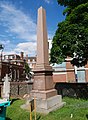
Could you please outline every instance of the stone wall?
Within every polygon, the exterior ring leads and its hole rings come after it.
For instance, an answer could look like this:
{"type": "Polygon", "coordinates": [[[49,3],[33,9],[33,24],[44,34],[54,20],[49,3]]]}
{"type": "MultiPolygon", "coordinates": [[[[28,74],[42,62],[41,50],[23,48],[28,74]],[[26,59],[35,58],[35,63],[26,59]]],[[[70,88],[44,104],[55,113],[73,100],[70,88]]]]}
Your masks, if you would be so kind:
{"type": "Polygon", "coordinates": [[[22,97],[26,94],[30,94],[31,89],[32,91],[32,86],[33,82],[11,82],[11,91],[10,95],[14,97],[20,96],[21,97],[22,97]]]}
{"type": "Polygon", "coordinates": [[[55,88],[57,90],[58,94],[62,95],[63,97],[67,96],[70,97],[79,98],[88,99],[88,83],[56,83],[55,88]]]}
{"type": "MultiPolygon", "coordinates": [[[[26,94],[30,94],[30,92],[32,89],[33,82],[28,82],[24,81],[26,82],[11,82],[10,85],[10,96],[13,97],[22,97],[26,94]]],[[[2,96],[2,83],[0,86],[0,91],[1,95],[0,96],[2,96]]]]}

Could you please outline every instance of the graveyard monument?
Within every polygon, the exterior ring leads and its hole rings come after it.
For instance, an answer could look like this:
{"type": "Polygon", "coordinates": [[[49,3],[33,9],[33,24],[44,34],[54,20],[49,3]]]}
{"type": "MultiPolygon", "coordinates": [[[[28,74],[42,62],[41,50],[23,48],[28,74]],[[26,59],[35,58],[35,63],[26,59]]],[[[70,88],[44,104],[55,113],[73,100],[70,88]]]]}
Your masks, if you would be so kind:
{"type": "Polygon", "coordinates": [[[10,94],[10,83],[11,79],[7,76],[9,75],[7,73],[5,77],[4,78],[3,80],[2,78],[3,84],[3,91],[2,95],[3,99],[9,100],[10,94]]]}
{"type": "Polygon", "coordinates": [[[34,77],[33,90],[31,92],[31,96],[36,98],[37,110],[37,112],[46,113],[48,113],[54,110],[63,106],[64,104],[64,102],[62,102],[62,97],[61,95],[57,95],[57,91],[54,88],[53,80],[52,73],[53,75],[53,70],[51,66],[49,65],[49,61],[48,44],[47,30],[46,23],[46,14],[45,10],[41,7],[38,9],[38,13],[37,28],[37,61],[36,66],[33,71],[34,73],[34,77]]]}

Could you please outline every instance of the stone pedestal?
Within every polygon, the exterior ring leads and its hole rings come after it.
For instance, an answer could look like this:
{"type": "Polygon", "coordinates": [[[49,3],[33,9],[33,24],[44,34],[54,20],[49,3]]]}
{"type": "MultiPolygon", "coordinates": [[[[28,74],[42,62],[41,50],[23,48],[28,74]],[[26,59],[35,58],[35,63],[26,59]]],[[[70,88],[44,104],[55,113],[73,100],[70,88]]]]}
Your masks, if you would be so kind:
{"type": "Polygon", "coordinates": [[[37,105],[36,103],[37,107],[36,105],[37,112],[47,114],[52,111],[58,109],[56,108],[60,108],[66,103],[62,102],[62,97],[61,95],[57,95],[57,92],[55,88],[54,90],[54,86],[52,76],[52,70],[45,70],[37,71],[39,70],[35,71],[34,72],[34,79],[33,90],[31,92],[31,96],[36,98],[36,101],[37,105]]]}
{"type": "Polygon", "coordinates": [[[60,108],[64,106],[63,105],[66,103],[62,102],[62,98],[61,95],[55,95],[55,96],[47,98],[48,99],[36,99],[37,107],[37,112],[47,114],[52,111],[60,108]]]}

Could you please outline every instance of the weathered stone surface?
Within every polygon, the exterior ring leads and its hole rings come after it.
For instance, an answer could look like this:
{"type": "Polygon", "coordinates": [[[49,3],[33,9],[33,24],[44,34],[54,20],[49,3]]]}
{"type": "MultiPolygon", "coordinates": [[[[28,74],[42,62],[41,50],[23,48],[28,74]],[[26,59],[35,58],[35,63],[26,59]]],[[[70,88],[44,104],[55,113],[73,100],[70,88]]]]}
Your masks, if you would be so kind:
{"type": "Polygon", "coordinates": [[[51,97],[47,99],[44,99],[40,100],[42,99],[38,99],[36,100],[37,106],[37,112],[44,113],[46,114],[52,111],[62,107],[65,105],[65,102],[62,102],[62,98],[61,95],[57,95],[52,97],[51,97]]]}
{"type": "Polygon", "coordinates": [[[51,90],[44,91],[32,90],[31,95],[31,96],[41,99],[46,99],[54,96],[58,94],[57,93],[55,89],[51,89],[51,90]]]}
{"type": "Polygon", "coordinates": [[[30,83],[20,82],[21,83],[17,82],[19,83],[15,82],[17,83],[13,82],[12,81],[11,86],[10,96],[15,97],[22,97],[26,94],[30,94],[30,93],[32,89],[32,83],[30,83]]]}
{"type": "Polygon", "coordinates": [[[65,104],[62,101],[61,95],[59,95],[58,97],[57,92],[54,88],[53,80],[52,75],[53,70],[51,66],[49,65],[49,61],[48,44],[47,32],[46,23],[46,15],[45,11],[41,6],[38,10],[38,16],[37,33],[37,61],[35,69],[33,70],[34,74],[34,78],[33,89],[30,94],[30,96],[36,98],[37,102],[37,112],[46,113],[52,112],[51,111],[61,107],[65,104]]]}
{"type": "Polygon", "coordinates": [[[34,76],[33,89],[31,93],[31,96],[35,97],[33,96],[35,96],[39,98],[40,95],[41,97],[42,98],[46,98],[46,99],[48,98],[56,95],[56,89],[55,91],[53,81],[52,74],[53,70],[51,66],[49,64],[49,60],[48,45],[47,29],[46,26],[46,13],[45,11],[41,6],[38,10],[38,15],[37,30],[37,59],[36,66],[33,71],[34,72],[34,76]]]}

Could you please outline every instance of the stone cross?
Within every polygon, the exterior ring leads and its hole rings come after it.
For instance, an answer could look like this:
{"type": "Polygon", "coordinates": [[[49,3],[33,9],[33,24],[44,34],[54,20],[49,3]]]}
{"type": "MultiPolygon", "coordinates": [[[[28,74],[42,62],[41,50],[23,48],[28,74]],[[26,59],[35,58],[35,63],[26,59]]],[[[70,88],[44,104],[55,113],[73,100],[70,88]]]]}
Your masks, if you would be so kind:
{"type": "Polygon", "coordinates": [[[2,81],[4,81],[3,88],[3,99],[5,99],[9,100],[10,94],[10,83],[11,79],[7,76],[9,75],[7,73],[6,75],[3,80],[2,78],[2,81]]]}

